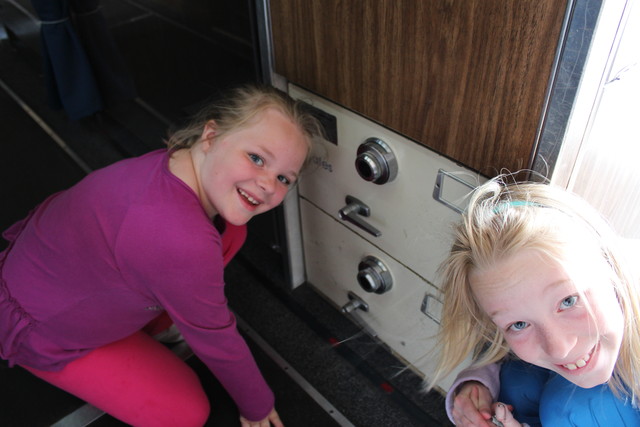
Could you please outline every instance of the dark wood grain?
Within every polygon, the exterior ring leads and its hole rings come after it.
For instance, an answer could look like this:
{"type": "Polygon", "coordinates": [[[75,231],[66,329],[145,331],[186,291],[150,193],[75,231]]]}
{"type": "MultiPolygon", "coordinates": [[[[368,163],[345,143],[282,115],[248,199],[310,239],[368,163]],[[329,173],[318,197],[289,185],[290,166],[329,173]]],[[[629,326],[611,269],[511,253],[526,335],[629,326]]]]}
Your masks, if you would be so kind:
{"type": "Polygon", "coordinates": [[[271,0],[271,8],[276,72],[291,81],[332,100],[487,175],[491,175],[503,168],[517,170],[528,166],[552,68],[566,6],[564,1],[552,0],[271,0]]]}

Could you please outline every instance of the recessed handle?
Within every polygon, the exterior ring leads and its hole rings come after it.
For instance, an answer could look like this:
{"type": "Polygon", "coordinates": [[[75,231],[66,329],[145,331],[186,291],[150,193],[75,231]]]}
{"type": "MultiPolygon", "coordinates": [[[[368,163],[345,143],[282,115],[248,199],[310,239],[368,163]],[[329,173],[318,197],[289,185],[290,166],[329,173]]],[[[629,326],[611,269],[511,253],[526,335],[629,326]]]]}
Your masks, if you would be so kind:
{"type": "Polygon", "coordinates": [[[429,293],[424,296],[421,306],[421,312],[431,319],[439,325],[441,322],[441,316],[443,304],[437,297],[429,293]]]}
{"type": "Polygon", "coordinates": [[[476,187],[457,176],[454,173],[439,169],[436,179],[436,181],[433,192],[433,198],[453,210],[458,213],[463,213],[468,202],[468,197],[476,187]],[[448,200],[447,195],[445,195],[445,178],[449,178],[449,181],[457,187],[456,189],[458,193],[464,193],[462,200],[448,200]]]}
{"type": "Polygon", "coordinates": [[[348,204],[345,207],[339,210],[339,218],[353,224],[376,237],[381,236],[381,232],[367,222],[362,219],[362,217],[370,217],[370,208],[358,199],[352,196],[346,196],[345,202],[348,204]]]}

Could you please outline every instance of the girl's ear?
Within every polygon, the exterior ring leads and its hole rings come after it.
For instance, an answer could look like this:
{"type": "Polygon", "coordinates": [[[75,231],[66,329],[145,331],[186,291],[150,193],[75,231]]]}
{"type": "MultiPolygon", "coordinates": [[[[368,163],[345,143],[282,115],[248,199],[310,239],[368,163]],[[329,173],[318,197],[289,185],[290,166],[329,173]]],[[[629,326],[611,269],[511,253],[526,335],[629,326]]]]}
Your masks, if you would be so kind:
{"type": "Polygon", "coordinates": [[[215,120],[211,120],[205,123],[201,137],[202,143],[205,150],[210,147],[216,135],[217,130],[217,126],[215,120]]]}

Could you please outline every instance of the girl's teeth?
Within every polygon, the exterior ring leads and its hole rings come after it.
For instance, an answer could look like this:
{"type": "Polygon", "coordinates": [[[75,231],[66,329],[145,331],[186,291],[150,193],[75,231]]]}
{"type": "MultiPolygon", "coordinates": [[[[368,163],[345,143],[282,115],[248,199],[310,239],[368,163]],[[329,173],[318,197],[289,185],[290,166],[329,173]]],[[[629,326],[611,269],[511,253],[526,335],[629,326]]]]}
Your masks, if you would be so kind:
{"type": "Polygon", "coordinates": [[[238,190],[240,194],[244,197],[251,203],[254,205],[258,205],[259,203],[259,202],[247,194],[247,193],[242,190],[238,190]]]}
{"type": "Polygon", "coordinates": [[[579,359],[574,363],[567,364],[563,366],[570,370],[575,370],[582,367],[586,366],[588,359],[589,361],[590,355],[586,355],[583,359],[579,359]]]}

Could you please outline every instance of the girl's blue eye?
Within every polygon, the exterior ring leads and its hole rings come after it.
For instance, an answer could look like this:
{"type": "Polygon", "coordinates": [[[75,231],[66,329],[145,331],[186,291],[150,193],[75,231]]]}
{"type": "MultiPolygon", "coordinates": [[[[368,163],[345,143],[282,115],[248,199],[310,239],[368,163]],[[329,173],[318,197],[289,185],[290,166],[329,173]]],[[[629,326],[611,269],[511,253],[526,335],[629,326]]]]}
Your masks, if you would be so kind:
{"type": "Polygon", "coordinates": [[[560,309],[563,310],[572,307],[576,304],[578,300],[578,296],[577,295],[574,295],[567,297],[563,300],[562,301],[560,305],[560,309]]]}
{"type": "Polygon", "coordinates": [[[249,156],[252,162],[259,166],[263,166],[264,164],[264,160],[258,155],[250,153],[249,156]]]}
{"type": "Polygon", "coordinates": [[[282,175],[279,175],[278,178],[279,181],[288,186],[291,184],[291,181],[286,177],[282,175]]]}
{"type": "Polygon", "coordinates": [[[525,329],[528,325],[526,322],[522,321],[519,321],[515,322],[508,327],[509,330],[516,331],[516,332],[525,329]]]}

